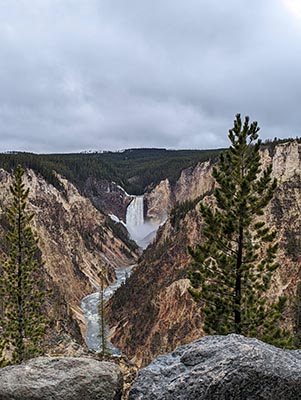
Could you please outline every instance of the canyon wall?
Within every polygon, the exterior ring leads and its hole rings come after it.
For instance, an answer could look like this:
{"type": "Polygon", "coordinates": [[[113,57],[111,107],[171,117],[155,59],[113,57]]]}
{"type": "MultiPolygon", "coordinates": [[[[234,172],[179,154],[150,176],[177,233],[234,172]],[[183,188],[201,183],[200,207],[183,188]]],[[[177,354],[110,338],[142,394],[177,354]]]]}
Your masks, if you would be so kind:
{"type": "Polygon", "coordinates": [[[118,185],[116,183],[105,180],[100,180],[93,177],[89,177],[85,182],[83,190],[83,194],[90,199],[95,207],[101,211],[107,214],[112,214],[118,217],[122,221],[126,222],[126,211],[128,206],[131,201],[131,197],[118,185]]]}
{"type": "Polygon", "coordinates": [[[201,196],[212,191],[214,182],[211,175],[213,162],[210,160],[205,162],[196,164],[194,167],[187,168],[182,171],[179,178],[174,185],[171,185],[168,179],[163,180],[151,191],[145,194],[145,199],[147,212],[146,217],[152,220],[161,222],[166,220],[166,219],[173,207],[187,201],[192,201],[201,196]]]}
{"type": "MultiPolygon", "coordinates": [[[[139,365],[147,365],[156,355],[172,351],[175,347],[189,342],[203,335],[202,326],[202,317],[199,309],[187,292],[189,282],[186,277],[191,260],[187,252],[188,245],[195,246],[202,238],[202,223],[197,202],[201,198],[212,193],[214,183],[211,173],[211,162],[206,162],[183,171],[176,185],[172,189],[167,181],[163,181],[151,194],[147,195],[149,216],[159,219],[177,203],[187,202],[186,207],[179,207],[159,230],[155,241],[146,249],[128,282],[116,293],[111,302],[110,322],[112,329],[112,342],[139,365]],[[160,195],[157,201],[156,192],[160,195]]],[[[269,226],[277,230],[279,245],[278,259],[280,267],[274,277],[269,294],[271,300],[283,293],[289,297],[289,307],[286,313],[286,326],[293,330],[295,296],[297,284],[301,281],[300,263],[301,259],[301,145],[297,141],[262,148],[262,166],[273,164],[273,175],[278,179],[278,186],[274,199],[266,210],[264,217],[269,226]]]]}
{"type": "MultiPolygon", "coordinates": [[[[136,254],[120,239],[115,235],[112,229],[113,222],[106,216],[94,207],[90,200],[80,195],[77,189],[67,180],[59,177],[64,189],[59,191],[30,169],[24,176],[24,185],[30,188],[28,206],[28,210],[34,213],[33,229],[39,240],[38,244],[45,264],[41,273],[47,282],[47,286],[53,288],[56,301],[52,300],[51,313],[57,314],[54,318],[54,328],[59,330],[69,317],[72,322],[66,332],[80,340],[78,325],[83,336],[85,333],[85,326],[80,303],[83,297],[96,290],[99,283],[98,273],[103,264],[106,268],[106,277],[109,284],[115,277],[115,268],[131,264],[135,260],[136,254]],[[64,309],[65,313],[60,312],[64,309]]],[[[5,210],[11,202],[9,187],[12,181],[12,176],[4,170],[0,170],[0,197],[1,225],[5,227],[5,210]]]]}

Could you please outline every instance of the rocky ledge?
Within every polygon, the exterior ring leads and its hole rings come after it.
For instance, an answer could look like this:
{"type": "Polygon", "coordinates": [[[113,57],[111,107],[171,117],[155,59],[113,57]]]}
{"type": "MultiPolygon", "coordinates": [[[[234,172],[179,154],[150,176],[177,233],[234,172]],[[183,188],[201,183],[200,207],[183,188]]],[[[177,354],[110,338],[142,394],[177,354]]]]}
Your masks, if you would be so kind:
{"type": "Polygon", "coordinates": [[[227,400],[256,400],[260,399],[269,400],[296,400],[301,398],[301,351],[282,350],[252,338],[246,338],[242,336],[232,334],[227,336],[207,336],[188,345],[183,346],[168,355],[160,356],[147,367],[141,370],[129,396],[129,400],[227,400]]]}
{"type": "Polygon", "coordinates": [[[102,362],[87,358],[59,357],[55,358],[47,357],[40,357],[16,366],[7,367],[0,370],[0,400],[117,400],[121,399],[123,382],[121,371],[115,364],[107,362],[102,362]]]}

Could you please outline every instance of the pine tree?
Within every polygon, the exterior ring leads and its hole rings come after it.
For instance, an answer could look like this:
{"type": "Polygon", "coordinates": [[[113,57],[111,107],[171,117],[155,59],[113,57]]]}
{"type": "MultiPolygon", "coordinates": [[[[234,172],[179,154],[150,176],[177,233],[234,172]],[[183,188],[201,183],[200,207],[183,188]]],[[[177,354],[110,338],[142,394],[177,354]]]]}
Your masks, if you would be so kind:
{"type": "MultiPolygon", "coordinates": [[[[41,266],[37,256],[38,250],[37,241],[30,226],[33,216],[26,208],[28,199],[29,189],[25,189],[23,178],[24,170],[18,165],[14,175],[14,180],[10,188],[12,196],[12,204],[7,213],[7,217],[9,226],[5,243],[6,251],[1,257],[0,295],[1,301],[0,329],[1,333],[3,350],[11,354],[11,359],[7,361],[14,364],[35,356],[41,353],[40,343],[45,331],[47,321],[43,314],[42,309],[46,292],[42,289],[43,285],[39,278],[39,270],[41,266]]],[[[5,363],[4,357],[1,364],[5,363]]]]}
{"type": "Polygon", "coordinates": [[[206,239],[194,249],[189,249],[193,262],[189,276],[191,283],[190,294],[203,308],[205,318],[204,329],[206,333],[215,334],[235,333],[250,336],[258,336],[267,341],[276,343],[281,337],[281,330],[276,326],[285,306],[285,298],[281,296],[275,304],[268,304],[265,293],[270,286],[272,274],[279,267],[275,261],[277,246],[275,242],[276,232],[269,229],[261,218],[266,207],[272,198],[277,185],[276,180],[271,178],[271,165],[262,171],[259,151],[261,142],[258,138],[259,128],[256,121],[250,124],[247,116],[243,124],[238,113],[234,122],[234,127],[229,130],[230,148],[221,155],[213,173],[216,183],[214,207],[201,203],[200,209],[204,222],[203,234],[206,239]]]}
{"type": "Polygon", "coordinates": [[[102,266],[101,270],[98,275],[100,279],[99,301],[99,325],[100,329],[99,336],[101,341],[100,348],[100,353],[103,358],[108,355],[110,354],[110,352],[107,345],[106,328],[106,320],[105,305],[104,290],[105,276],[104,272],[104,268],[102,266]]]}

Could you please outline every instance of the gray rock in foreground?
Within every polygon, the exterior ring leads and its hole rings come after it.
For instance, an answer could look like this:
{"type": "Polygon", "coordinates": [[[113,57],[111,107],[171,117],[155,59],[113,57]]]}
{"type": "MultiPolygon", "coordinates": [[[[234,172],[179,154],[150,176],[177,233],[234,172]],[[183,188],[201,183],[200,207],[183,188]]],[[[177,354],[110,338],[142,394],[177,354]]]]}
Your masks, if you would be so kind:
{"type": "Polygon", "coordinates": [[[39,357],[17,366],[7,367],[0,370],[0,400],[117,400],[121,399],[122,385],[122,375],[120,370],[114,363],[102,362],[87,358],[82,358],[60,357],[56,358],[46,357],[39,357]]]}
{"type": "Polygon", "coordinates": [[[147,367],[141,370],[129,396],[129,400],[239,400],[301,400],[301,351],[285,351],[264,343],[258,340],[233,334],[226,336],[208,336],[190,344],[179,348],[171,354],[160,356],[147,367]]]}

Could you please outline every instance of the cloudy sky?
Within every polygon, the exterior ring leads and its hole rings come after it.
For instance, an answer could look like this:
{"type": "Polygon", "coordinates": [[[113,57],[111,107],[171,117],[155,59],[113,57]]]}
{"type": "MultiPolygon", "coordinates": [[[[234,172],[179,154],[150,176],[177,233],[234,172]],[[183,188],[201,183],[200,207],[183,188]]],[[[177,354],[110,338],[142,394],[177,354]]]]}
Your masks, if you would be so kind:
{"type": "Polygon", "coordinates": [[[19,150],[38,152],[68,152],[92,149],[119,149],[133,147],[204,148],[228,146],[227,134],[236,113],[247,114],[261,125],[261,138],[301,136],[301,0],[99,0],[0,0],[0,151],[19,150]]]}

